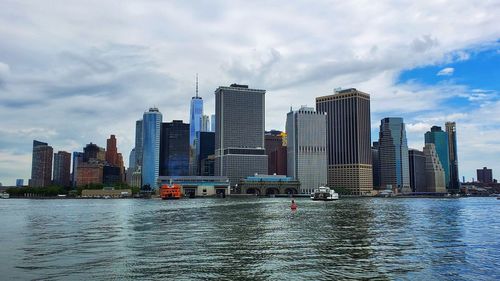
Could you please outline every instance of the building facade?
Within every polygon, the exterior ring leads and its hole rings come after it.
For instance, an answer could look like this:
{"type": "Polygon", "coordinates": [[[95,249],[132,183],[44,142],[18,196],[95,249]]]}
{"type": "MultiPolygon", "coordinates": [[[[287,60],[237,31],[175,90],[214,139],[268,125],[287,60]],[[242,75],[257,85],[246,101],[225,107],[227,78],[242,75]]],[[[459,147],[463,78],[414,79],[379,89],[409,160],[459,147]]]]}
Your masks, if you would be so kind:
{"type": "Polygon", "coordinates": [[[349,89],[339,90],[332,95],[324,96],[316,98],[316,111],[320,113],[327,113],[327,141],[328,163],[328,186],[340,192],[355,195],[372,195],[373,187],[371,145],[370,100],[369,95],[353,88],[349,89]]]}
{"type": "Polygon", "coordinates": [[[425,156],[425,173],[426,185],[425,192],[440,193],[446,193],[445,177],[445,173],[442,165],[440,162],[439,156],[436,151],[434,143],[426,143],[423,152],[425,156]]]}
{"type": "MultiPolygon", "coordinates": [[[[134,167],[137,168],[138,166],[142,166],[143,148],[143,136],[142,132],[143,126],[143,120],[138,120],[136,121],[135,142],[135,162],[136,160],[134,167]]],[[[132,163],[128,165],[132,166],[132,163]]]]}
{"type": "Polygon", "coordinates": [[[280,131],[272,130],[265,133],[265,149],[268,156],[268,174],[271,175],[275,174],[278,175],[287,175],[287,148],[285,144],[286,137],[286,133],[280,131]]]}
{"type": "Polygon", "coordinates": [[[415,149],[409,149],[409,164],[410,186],[413,192],[426,192],[426,181],[425,172],[426,158],[423,152],[415,149]]]}
{"type": "Polygon", "coordinates": [[[53,148],[46,143],[35,140],[33,142],[32,167],[31,174],[31,178],[29,182],[29,187],[45,187],[51,185],[52,171],[53,148]]]}
{"type": "Polygon", "coordinates": [[[244,194],[267,195],[289,195],[296,194],[299,192],[301,184],[297,179],[283,175],[254,175],[241,180],[238,186],[239,193],[244,194]]]}
{"type": "Polygon", "coordinates": [[[449,168],[449,176],[450,178],[449,183],[448,190],[453,193],[459,193],[460,189],[459,168],[458,163],[457,140],[456,129],[456,122],[446,122],[445,124],[446,132],[448,136],[449,162],[450,163],[449,168]]]}
{"type": "Polygon", "coordinates": [[[82,162],[83,164],[84,154],[83,152],[73,152],[72,167],[72,186],[75,187],[77,186],[77,171],[78,167],[82,162]]]}
{"type": "Polygon", "coordinates": [[[63,151],[59,151],[54,154],[53,178],[53,183],[58,186],[69,187],[71,178],[70,179],[71,169],[71,153],[63,151]]]}
{"type": "Polygon", "coordinates": [[[157,189],[157,179],[159,175],[160,161],[160,145],[161,133],[162,115],[157,108],[150,108],[149,111],[145,112],[143,116],[142,141],[143,139],[142,152],[142,165],[141,169],[142,173],[142,186],[148,185],[153,189],[157,189]]]}
{"type": "Polygon", "coordinates": [[[402,118],[394,117],[389,117],[381,120],[379,137],[380,181],[380,187],[383,189],[389,189],[399,193],[402,192],[409,192],[411,191],[410,187],[408,149],[405,129],[405,125],[402,118]]]}
{"type": "Polygon", "coordinates": [[[482,169],[477,169],[477,181],[483,183],[492,183],[494,182],[493,178],[492,169],[488,169],[487,167],[483,167],[482,169]]]}
{"type": "Polygon", "coordinates": [[[379,142],[378,141],[374,142],[373,141],[371,152],[372,150],[372,176],[374,189],[381,189],[380,184],[380,165],[379,146],[379,142]]]}
{"type": "Polygon", "coordinates": [[[206,132],[202,131],[197,133],[196,152],[196,163],[198,166],[197,170],[200,176],[213,176],[213,172],[211,175],[209,170],[204,172],[205,167],[202,165],[203,161],[207,159],[209,156],[214,155],[215,151],[215,132],[206,132]]]}
{"type": "Polygon", "coordinates": [[[111,135],[109,139],[107,139],[106,154],[106,162],[111,165],[113,166],[117,166],[118,164],[118,160],[117,141],[115,135],[111,135]]]}
{"type": "Polygon", "coordinates": [[[267,174],[267,157],[264,146],[265,106],[265,90],[252,89],[245,85],[232,84],[230,87],[219,86],[215,91],[216,105],[216,135],[215,139],[216,143],[215,152],[215,176],[228,176],[231,186],[236,185],[240,179],[256,174],[267,174]]]}
{"type": "Polygon", "coordinates": [[[302,107],[296,111],[290,111],[287,115],[286,127],[287,141],[287,175],[301,182],[299,193],[311,193],[314,189],[327,184],[327,146],[326,139],[327,129],[326,114],[316,112],[312,107],[302,107]]]}
{"type": "Polygon", "coordinates": [[[445,181],[446,189],[448,189],[450,184],[450,169],[448,138],[448,134],[442,130],[440,126],[433,126],[430,131],[425,133],[425,144],[431,143],[435,145],[435,149],[439,158],[441,164],[445,174],[445,181]]]}
{"type": "Polygon", "coordinates": [[[162,123],[161,135],[160,158],[160,176],[189,176],[189,164],[190,148],[189,144],[190,128],[190,124],[183,123],[183,120],[173,120],[173,122],[162,123]]]}

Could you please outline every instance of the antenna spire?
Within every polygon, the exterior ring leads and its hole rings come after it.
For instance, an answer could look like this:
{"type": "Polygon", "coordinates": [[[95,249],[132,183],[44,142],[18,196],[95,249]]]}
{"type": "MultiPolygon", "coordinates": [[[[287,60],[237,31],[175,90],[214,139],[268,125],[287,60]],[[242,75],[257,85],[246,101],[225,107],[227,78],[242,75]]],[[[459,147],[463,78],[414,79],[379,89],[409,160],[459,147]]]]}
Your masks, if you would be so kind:
{"type": "Polygon", "coordinates": [[[198,98],[198,73],[196,73],[196,98],[198,98]]]}

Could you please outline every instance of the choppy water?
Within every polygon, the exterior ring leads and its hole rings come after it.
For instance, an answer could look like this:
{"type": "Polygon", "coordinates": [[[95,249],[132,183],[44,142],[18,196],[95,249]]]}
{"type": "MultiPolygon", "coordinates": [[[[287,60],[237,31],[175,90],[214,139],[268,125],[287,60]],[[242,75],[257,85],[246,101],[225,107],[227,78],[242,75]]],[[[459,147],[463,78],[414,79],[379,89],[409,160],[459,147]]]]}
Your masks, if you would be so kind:
{"type": "Polygon", "coordinates": [[[289,210],[289,198],[228,198],[224,199],[197,199],[173,201],[147,200],[26,200],[17,199],[0,200],[0,279],[95,280],[160,279],[183,280],[287,280],[377,279],[452,280],[500,280],[500,201],[492,198],[436,199],[342,199],[336,202],[314,202],[307,199],[298,199],[299,210],[293,213],[289,210]]]}

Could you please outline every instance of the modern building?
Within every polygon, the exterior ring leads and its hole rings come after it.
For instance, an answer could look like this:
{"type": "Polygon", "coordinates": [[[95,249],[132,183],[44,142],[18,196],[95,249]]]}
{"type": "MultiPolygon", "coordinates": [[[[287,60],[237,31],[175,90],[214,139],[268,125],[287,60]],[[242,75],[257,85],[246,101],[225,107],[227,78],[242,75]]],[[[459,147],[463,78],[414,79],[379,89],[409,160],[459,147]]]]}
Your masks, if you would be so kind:
{"type": "Polygon", "coordinates": [[[219,196],[223,196],[231,194],[229,180],[227,177],[201,176],[179,176],[171,177],[159,176],[159,185],[168,184],[177,184],[181,185],[181,193],[185,196],[194,197],[219,196]]]}
{"type": "Polygon", "coordinates": [[[33,142],[32,167],[31,174],[31,178],[29,182],[29,187],[45,187],[51,185],[52,169],[53,152],[53,148],[46,143],[35,140],[33,142]]]}
{"type": "Polygon", "coordinates": [[[236,185],[240,179],[256,174],[267,174],[267,158],[264,147],[265,105],[265,90],[252,89],[245,85],[232,84],[230,87],[221,86],[217,88],[215,92],[216,104],[216,123],[215,176],[225,176],[229,178],[231,186],[236,185]]]}
{"type": "Polygon", "coordinates": [[[450,172],[449,147],[448,134],[442,130],[440,126],[433,126],[430,131],[425,133],[425,144],[430,143],[434,144],[438,156],[443,169],[445,173],[445,181],[446,189],[448,189],[450,184],[450,172]]]}
{"type": "Polygon", "coordinates": [[[334,94],[316,98],[316,111],[320,113],[327,113],[327,141],[328,163],[328,186],[333,188],[339,192],[354,195],[371,195],[373,190],[371,140],[370,105],[370,96],[353,88],[342,90],[335,90],[334,94]]]}
{"type": "MultiPolygon", "coordinates": [[[[215,151],[215,132],[208,132],[202,131],[197,133],[196,152],[196,164],[198,165],[197,170],[199,172],[199,176],[210,176],[210,171],[207,171],[206,168],[202,165],[203,161],[207,159],[210,155],[214,155],[215,151]]],[[[211,176],[213,176],[212,172],[211,176]]]]}
{"type": "Polygon", "coordinates": [[[160,145],[161,133],[162,115],[157,108],[151,108],[143,114],[142,141],[143,139],[142,148],[142,186],[147,185],[153,189],[157,189],[157,179],[159,175],[160,161],[160,145]]]}
{"type": "Polygon", "coordinates": [[[134,146],[131,151],[129,155],[129,163],[128,168],[131,169],[135,169],[137,167],[136,158],[136,150],[134,146]]]}
{"type": "Polygon", "coordinates": [[[492,183],[494,182],[493,177],[492,169],[488,169],[487,167],[483,167],[482,169],[477,169],[477,181],[483,183],[492,183]]]}
{"type": "Polygon", "coordinates": [[[216,120],[215,114],[212,114],[211,117],[211,122],[210,120],[211,128],[211,132],[215,132],[216,120]]]}
{"type": "Polygon", "coordinates": [[[214,176],[215,174],[215,155],[210,155],[206,158],[201,160],[200,162],[201,174],[199,175],[204,176],[214,176]]]}
{"type": "Polygon", "coordinates": [[[287,146],[285,145],[286,135],[287,133],[275,130],[265,131],[265,149],[268,156],[268,175],[287,175],[287,146]]]}
{"type": "Polygon", "coordinates": [[[291,111],[287,114],[286,128],[287,140],[287,175],[301,182],[299,193],[306,193],[310,194],[314,189],[327,184],[327,148],[326,137],[327,133],[326,124],[326,114],[317,112],[311,107],[302,106],[299,110],[291,111]]]}
{"type": "Polygon", "coordinates": [[[189,138],[190,151],[189,160],[189,171],[190,175],[197,175],[198,173],[197,168],[198,166],[196,162],[196,132],[202,131],[203,111],[203,99],[198,96],[198,76],[196,76],[196,87],[195,96],[191,98],[190,109],[190,120],[189,127],[190,125],[189,138]]]}
{"type": "Polygon", "coordinates": [[[204,115],[202,116],[201,125],[201,130],[199,130],[205,132],[209,132],[211,131],[210,122],[210,117],[208,115],[204,115]]]}
{"type": "Polygon", "coordinates": [[[298,194],[301,184],[302,183],[292,177],[287,176],[283,175],[256,175],[254,176],[250,176],[244,179],[240,180],[238,185],[239,193],[244,194],[269,195],[287,195],[298,194]]]}
{"type": "Polygon", "coordinates": [[[415,149],[409,149],[409,164],[410,186],[413,192],[426,192],[426,181],[425,172],[426,158],[423,152],[415,149]]]}
{"type": "Polygon", "coordinates": [[[171,122],[163,123],[161,129],[160,161],[160,176],[189,176],[189,164],[190,148],[189,144],[190,128],[190,124],[183,123],[183,120],[174,120],[171,122]]]}
{"type": "MultiPolygon", "coordinates": [[[[136,169],[138,166],[142,166],[143,148],[143,136],[142,132],[143,126],[143,120],[138,120],[136,121],[135,142],[135,159],[136,163],[134,166],[136,169]]],[[[128,165],[132,166],[132,163],[128,165]]]]}
{"type": "Polygon", "coordinates": [[[456,122],[446,122],[445,124],[446,132],[448,136],[449,162],[450,163],[449,168],[449,175],[450,179],[449,182],[448,191],[454,193],[458,193],[460,190],[460,182],[459,175],[458,160],[457,143],[456,126],[456,122]]]}
{"type": "Polygon", "coordinates": [[[408,148],[404,121],[403,118],[395,117],[389,117],[381,120],[379,137],[380,181],[380,187],[383,189],[389,189],[399,193],[404,192],[406,193],[411,192],[410,185],[408,152],[408,148]]]}
{"type": "Polygon", "coordinates": [[[16,179],[16,187],[23,187],[24,185],[24,179],[16,179]]]}
{"type": "Polygon", "coordinates": [[[372,176],[374,189],[381,189],[380,186],[380,164],[379,147],[379,143],[380,142],[376,141],[372,143],[372,149],[371,147],[372,155],[372,176]]]}
{"type": "Polygon", "coordinates": [[[73,152],[72,167],[72,186],[75,187],[77,186],[77,171],[78,167],[82,162],[83,164],[84,154],[83,152],[73,152]]]}
{"type": "Polygon", "coordinates": [[[122,182],[122,173],[121,168],[117,166],[113,166],[108,164],[109,165],[104,165],[102,168],[102,177],[103,175],[102,183],[105,185],[112,185],[117,184],[122,182]]]}
{"type": "Polygon", "coordinates": [[[53,178],[53,184],[65,187],[69,187],[71,178],[70,179],[71,169],[71,153],[63,151],[59,151],[54,154],[53,178]]]}
{"type": "Polygon", "coordinates": [[[424,149],[423,147],[423,152],[425,156],[425,175],[426,183],[425,192],[444,193],[446,192],[445,177],[445,173],[442,165],[440,162],[439,156],[436,151],[434,143],[426,143],[424,149]]]}

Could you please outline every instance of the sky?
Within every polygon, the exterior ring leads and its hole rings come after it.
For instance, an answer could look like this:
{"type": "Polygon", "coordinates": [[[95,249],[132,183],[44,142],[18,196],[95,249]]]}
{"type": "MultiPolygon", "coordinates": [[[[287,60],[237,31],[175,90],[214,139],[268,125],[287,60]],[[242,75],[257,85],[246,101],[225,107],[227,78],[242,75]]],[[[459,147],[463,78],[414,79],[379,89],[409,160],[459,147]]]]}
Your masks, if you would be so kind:
{"type": "Polygon", "coordinates": [[[199,74],[199,92],[205,103],[205,114],[214,114],[214,89],[236,83],[266,90],[266,129],[284,129],[287,111],[302,105],[315,106],[315,97],[332,94],[335,88],[356,88],[371,95],[372,142],[377,140],[380,120],[385,117],[404,117],[409,147],[421,150],[424,145],[424,133],[434,125],[443,126],[446,121],[457,121],[459,172],[469,180],[475,176],[475,170],[484,166],[492,168],[494,177],[500,178],[500,1],[492,1],[358,1],[49,1],[19,1],[1,0],[0,5],[0,183],[14,186],[16,178],[29,179],[31,172],[32,143],[34,139],[47,142],[57,151],[82,151],[85,144],[92,142],[104,147],[110,134],[115,134],[127,165],[130,151],[134,147],[135,123],[149,107],[159,107],[165,122],[181,119],[188,123],[189,103],[195,91],[195,75],[199,74]]]}

